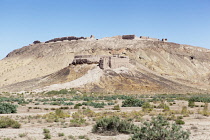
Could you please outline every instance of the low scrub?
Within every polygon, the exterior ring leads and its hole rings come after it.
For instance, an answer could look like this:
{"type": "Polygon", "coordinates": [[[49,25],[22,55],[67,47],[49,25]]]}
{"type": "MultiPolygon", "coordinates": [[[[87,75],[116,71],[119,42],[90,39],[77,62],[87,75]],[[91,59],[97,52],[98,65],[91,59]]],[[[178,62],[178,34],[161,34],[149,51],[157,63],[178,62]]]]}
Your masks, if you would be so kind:
{"type": "Polygon", "coordinates": [[[100,133],[106,135],[115,135],[119,133],[124,133],[128,134],[136,132],[138,129],[139,131],[139,127],[134,125],[134,124],[129,121],[125,120],[121,120],[119,117],[113,116],[108,118],[106,117],[99,119],[93,127],[92,131],[95,133],[100,133]]]}
{"type": "Polygon", "coordinates": [[[89,124],[85,121],[87,120],[83,118],[86,117],[82,114],[80,113],[82,112],[76,112],[72,114],[72,118],[74,118],[70,120],[70,127],[79,127],[88,125],[89,124]]]}
{"type": "Polygon", "coordinates": [[[178,120],[175,120],[175,123],[179,125],[182,125],[186,123],[182,120],[180,119],[176,119],[178,120]]]}
{"type": "Polygon", "coordinates": [[[137,99],[136,99],[132,97],[129,98],[122,102],[122,107],[141,107],[144,103],[144,101],[137,99]]]}
{"type": "Polygon", "coordinates": [[[20,128],[21,126],[22,125],[18,122],[8,117],[0,117],[0,128],[6,128],[10,127],[15,128],[20,128]]]}
{"type": "Polygon", "coordinates": [[[131,140],[188,140],[189,138],[189,132],[181,130],[182,127],[180,125],[174,124],[170,124],[164,117],[159,115],[160,116],[154,117],[153,117],[151,121],[147,122],[144,122],[142,126],[139,131],[134,134],[131,138],[131,140]]]}
{"type": "Polygon", "coordinates": [[[64,112],[64,111],[60,109],[56,109],[55,112],[51,112],[43,116],[44,120],[45,118],[47,122],[59,122],[59,119],[62,118],[70,117],[70,115],[69,114],[64,112]]]}
{"type": "Polygon", "coordinates": [[[153,106],[148,102],[145,102],[142,106],[142,110],[146,112],[152,111],[153,110],[153,106]]]}
{"type": "Polygon", "coordinates": [[[15,105],[8,103],[0,103],[0,114],[5,114],[16,113],[17,111],[17,105],[15,105]]]}

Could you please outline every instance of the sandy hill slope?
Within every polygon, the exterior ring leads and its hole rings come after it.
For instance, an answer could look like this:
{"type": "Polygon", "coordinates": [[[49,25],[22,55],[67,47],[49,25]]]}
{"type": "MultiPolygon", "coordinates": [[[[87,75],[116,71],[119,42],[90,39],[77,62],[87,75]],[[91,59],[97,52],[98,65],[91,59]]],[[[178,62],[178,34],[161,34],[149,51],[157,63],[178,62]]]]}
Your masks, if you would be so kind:
{"type": "Polygon", "coordinates": [[[97,40],[91,39],[71,41],[66,41],[50,43],[42,43],[26,46],[9,53],[7,57],[0,61],[1,68],[0,71],[0,91],[10,91],[14,92],[21,91],[30,91],[34,90],[38,91],[49,90],[55,90],[63,88],[78,88],[85,91],[104,92],[124,92],[145,93],[149,92],[154,93],[177,93],[200,92],[208,92],[210,89],[210,50],[198,47],[167,42],[144,40],[125,40],[117,38],[106,38],[97,40]],[[129,68],[124,68],[105,70],[100,70],[96,64],[86,65],[69,65],[72,61],[75,55],[87,54],[92,55],[104,55],[117,54],[115,53],[129,56],[130,60],[130,64],[129,68]]]}

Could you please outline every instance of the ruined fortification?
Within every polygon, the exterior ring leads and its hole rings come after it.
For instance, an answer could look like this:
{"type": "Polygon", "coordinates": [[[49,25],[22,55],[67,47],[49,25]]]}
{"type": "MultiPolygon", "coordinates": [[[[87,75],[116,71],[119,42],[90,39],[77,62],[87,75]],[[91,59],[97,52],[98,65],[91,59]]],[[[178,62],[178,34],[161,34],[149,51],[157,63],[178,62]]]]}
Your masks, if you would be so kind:
{"type": "MultiPolygon", "coordinates": [[[[39,40],[34,41],[33,44],[46,43],[60,42],[67,41],[81,40],[94,39],[96,38],[92,35],[89,37],[77,37],[73,36],[65,37],[55,38],[44,42],[40,42],[39,40]]],[[[124,35],[120,36],[112,37],[113,38],[119,39],[130,40],[136,39],[143,40],[158,41],[168,42],[167,41],[167,40],[168,39],[164,38],[161,40],[156,38],[152,38],[144,36],[137,37],[136,35],[124,35]]],[[[98,40],[97,38],[96,40],[98,40]]]]}
{"type": "Polygon", "coordinates": [[[98,55],[94,56],[90,55],[78,55],[74,57],[74,59],[72,63],[73,65],[82,64],[98,64],[101,69],[113,69],[121,67],[128,67],[129,63],[129,58],[127,56],[113,55],[112,56],[98,55]]]}

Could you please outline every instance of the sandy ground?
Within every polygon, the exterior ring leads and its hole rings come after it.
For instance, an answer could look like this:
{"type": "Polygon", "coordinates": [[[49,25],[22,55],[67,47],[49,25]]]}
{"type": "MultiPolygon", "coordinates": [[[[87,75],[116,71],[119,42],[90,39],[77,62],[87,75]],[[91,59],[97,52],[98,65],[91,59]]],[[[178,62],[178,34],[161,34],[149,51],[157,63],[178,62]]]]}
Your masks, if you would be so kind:
{"type": "MultiPolygon", "coordinates": [[[[77,140],[79,136],[85,135],[87,137],[91,140],[127,140],[132,136],[130,135],[121,134],[114,136],[103,136],[98,134],[92,133],[92,128],[95,123],[92,119],[92,117],[85,119],[90,123],[86,126],[78,127],[69,127],[69,122],[70,118],[65,119],[64,123],[60,122],[46,122],[45,119],[36,118],[30,119],[31,118],[40,115],[38,116],[44,115],[50,112],[54,112],[51,108],[58,108],[62,106],[56,105],[34,105],[34,102],[26,105],[18,107],[17,113],[13,114],[0,114],[0,116],[8,116],[14,119],[19,121],[21,124],[21,128],[17,129],[10,128],[0,129],[0,139],[9,138],[16,140],[39,140],[44,139],[43,129],[46,128],[50,130],[51,138],[53,140],[60,140],[69,139],[68,136],[74,136],[77,140]],[[59,137],[57,133],[64,133],[64,136],[59,137]],[[20,138],[20,134],[25,134],[26,136],[20,138]],[[34,109],[34,107],[39,107],[39,109],[34,109]],[[29,106],[33,109],[28,110],[29,106]],[[47,107],[50,110],[46,110],[47,107]]],[[[190,131],[190,140],[209,140],[210,134],[210,116],[203,116],[202,114],[198,114],[197,111],[202,109],[201,105],[204,105],[204,103],[195,103],[200,107],[188,108],[189,111],[193,111],[196,113],[191,113],[188,117],[184,117],[183,120],[186,124],[182,125],[183,129],[190,131]]],[[[180,110],[183,106],[187,106],[189,102],[179,100],[169,108],[172,110],[180,110]]],[[[95,112],[113,112],[113,105],[109,106],[105,106],[105,108],[95,108],[91,107],[89,108],[95,112]]],[[[120,112],[140,111],[142,109],[139,107],[121,107],[120,112]]],[[[74,105],[72,105],[65,111],[71,115],[79,110],[75,109],[72,109],[74,105]]],[[[145,115],[141,118],[145,121],[150,119],[152,115],[145,115]]],[[[156,108],[154,112],[159,113],[161,112],[161,109],[156,108]]],[[[116,100],[118,104],[122,105],[122,100],[116,100]]],[[[137,125],[141,125],[141,122],[133,122],[137,125]]],[[[72,101],[75,103],[80,103],[84,101],[72,101]]]]}

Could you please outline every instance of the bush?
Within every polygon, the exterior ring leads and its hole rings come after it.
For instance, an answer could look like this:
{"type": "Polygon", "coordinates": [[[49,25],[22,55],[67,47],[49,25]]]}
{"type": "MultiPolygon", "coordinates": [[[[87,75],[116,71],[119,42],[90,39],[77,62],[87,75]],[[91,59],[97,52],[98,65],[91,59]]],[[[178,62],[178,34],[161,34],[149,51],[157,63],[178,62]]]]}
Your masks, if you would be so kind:
{"type": "Polygon", "coordinates": [[[64,133],[58,133],[59,138],[60,137],[64,136],[64,133]]]}
{"type": "Polygon", "coordinates": [[[44,139],[51,139],[51,137],[49,129],[44,128],[43,131],[44,135],[44,139]]]}
{"type": "Polygon", "coordinates": [[[81,107],[82,105],[83,104],[79,103],[74,105],[74,109],[79,109],[80,105],[81,107]]]}
{"type": "Polygon", "coordinates": [[[108,105],[114,105],[114,103],[112,102],[108,102],[108,105]]]}
{"type": "Polygon", "coordinates": [[[183,120],[179,119],[178,118],[175,122],[176,124],[181,125],[185,124],[185,122],[183,120]]]}
{"type": "Polygon", "coordinates": [[[84,120],[84,115],[81,114],[81,112],[76,112],[72,114],[73,119],[71,120],[70,121],[70,127],[80,127],[86,125],[87,125],[86,120],[85,118],[84,120]]]}
{"type": "Polygon", "coordinates": [[[122,102],[122,107],[141,107],[143,105],[144,101],[137,99],[136,99],[132,97],[129,98],[122,102]]]}
{"type": "Polygon", "coordinates": [[[142,110],[147,112],[148,111],[152,111],[153,110],[153,106],[148,102],[145,102],[142,106],[142,110]]]}
{"type": "Polygon", "coordinates": [[[188,106],[192,108],[195,107],[195,102],[191,100],[188,101],[188,106]]]}
{"type": "Polygon", "coordinates": [[[17,105],[15,105],[8,103],[0,103],[0,114],[5,114],[16,113],[17,111],[17,105]]]}
{"type": "Polygon", "coordinates": [[[167,140],[188,140],[189,138],[189,132],[188,132],[181,130],[182,127],[178,125],[174,124],[171,125],[164,117],[159,115],[160,116],[155,117],[154,116],[150,122],[144,122],[143,125],[140,130],[131,137],[131,140],[167,140]]]}
{"type": "Polygon", "coordinates": [[[51,134],[49,133],[45,133],[44,135],[44,139],[51,139],[51,134]]]}
{"type": "Polygon", "coordinates": [[[77,118],[70,120],[70,127],[79,127],[87,125],[86,120],[87,119],[81,118],[77,118]]]}
{"type": "Polygon", "coordinates": [[[65,89],[60,89],[62,90],[58,91],[53,90],[46,93],[46,94],[51,95],[64,94],[68,94],[69,92],[69,91],[65,89]]]}
{"type": "Polygon", "coordinates": [[[120,106],[119,105],[115,105],[113,108],[113,110],[120,110],[120,106]]]}
{"type": "Polygon", "coordinates": [[[88,136],[84,135],[80,135],[79,137],[78,135],[78,139],[82,139],[89,140],[88,136]]]}
{"type": "Polygon", "coordinates": [[[181,112],[181,114],[185,117],[189,116],[189,112],[186,106],[183,106],[181,112]]]}
{"type": "Polygon", "coordinates": [[[170,111],[170,107],[164,103],[162,102],[156,107],[159,108],[163,108],[163,111],[170,111]]]}
{"type": "Polygon", "coordinates": [[[18,135],[20,136],[18,137],[22,138],[28,135],[26,134],[28,133],[22,133],[18,135]]]}
{"type": "Polygon", "coordinates": [[[93,127],[92,131],[95,133],[100,133],[108,135],[116,135],[118,133],[124,133],[128,134],[133,133],[138,130],[139,130],[139,127],[134,125],[134,124],[129,121],[124,120],[120,120],[120,118],[115,116],[111,116],[113,117],[106,118],[106,117],[99,119],[93,127]]]}
{"type": "Polygon", "coordinates": [[[0,117],[0,128],[6,128],[10,127],[15,128],[20,128],[21,124],[18,122],[10,118],[6,117],[0,117]]]}
{"type": "Polygon", "coordinates": [[[50,130],[45,128],[43,129],[43,133],[50,133],[50,130]]]}
{"type": "Polygon", "coordinates": [[[208,94],[204,94],[202,95],[203,94],[199,95],[193,96],[189,98],[189,101],[198,102],[205,102],[210,103],[210,98],[208,94]]]}
{"type": "Polygon", "coordinates": [[[56,109],[55,112],[51,112],[42,116],[44,117],[42,118],[46,119],[47,122],[59,122],[59,119],[62,118],[70,117],[70,115],[64,112],[60,109],[56,109]]]}
{"type": "Polygon", "coordinates": [[[209,116],[208,107],[208,103],[205,103],[202,113],[204,116],[209,116]]]}
{"type": "Polygon", "coordinates": [[[103,101],[102,103],[91,102],[83,102],[82,105],[91,106],[93,106],[95,108],[104,108],[105,104],[106,105],[103,101]]]}

